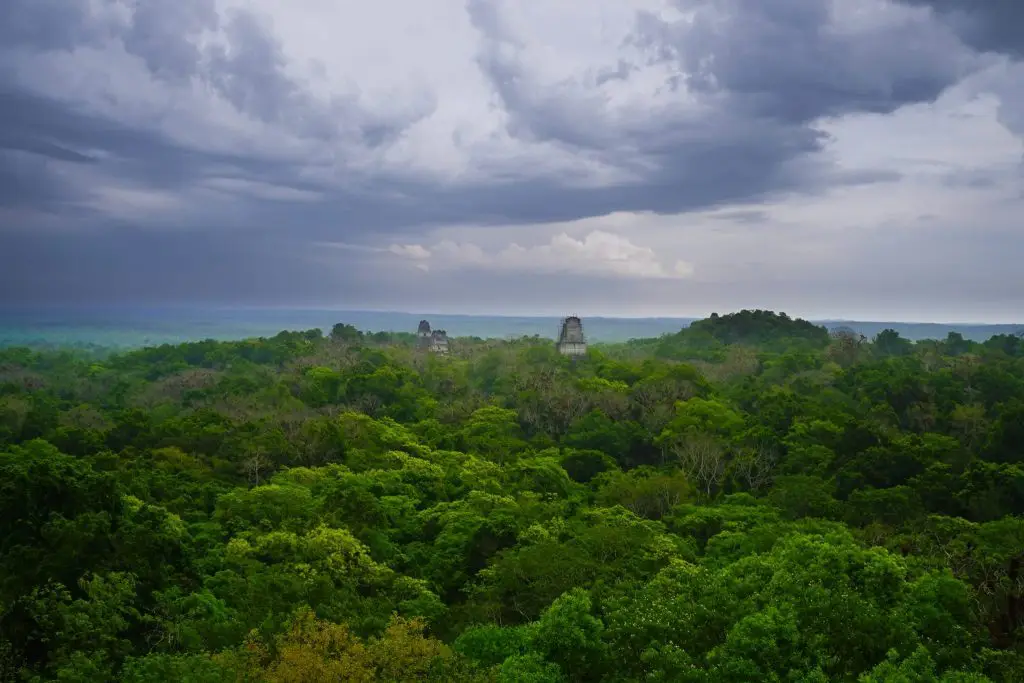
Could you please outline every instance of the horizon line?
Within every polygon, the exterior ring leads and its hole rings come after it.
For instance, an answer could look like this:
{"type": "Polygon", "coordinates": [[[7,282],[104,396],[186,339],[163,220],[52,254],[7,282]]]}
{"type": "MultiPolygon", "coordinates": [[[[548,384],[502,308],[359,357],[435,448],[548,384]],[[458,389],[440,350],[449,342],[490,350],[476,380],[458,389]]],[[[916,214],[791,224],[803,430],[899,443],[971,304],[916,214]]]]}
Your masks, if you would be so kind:
{"type": "Polygon", "coordinates": [[[974,321],[868,318],[842,316],[838,317],[821,317],[792,314],[787,311],[761,308],[739,308],[726,312],[713,311],[703,315],[623,315],[567,313],[456,313],[437,311],[413,311],[388,308],[352,308],[333,305],[283,305],[261,304],[191,303],[162,303],[158,304],[108,303],[68,304],[53,303],[29,305],[21,304],[9,305],[0,303],[0,312],[7,310],[26,311],[52,309],[152,309],[258,310],[351,313],[391,314],[427,317],[432,316],[468,318],[497,318],[560,319],[570,315],[586,318],[604,320],[674,320],[693,321],[706,319],[714,313],[722,316],[747,310],[765,310],[814,323],[855,323],[957,326],[1024,326],[1024,321],[1007,321],[992,322],[974,321]]]}

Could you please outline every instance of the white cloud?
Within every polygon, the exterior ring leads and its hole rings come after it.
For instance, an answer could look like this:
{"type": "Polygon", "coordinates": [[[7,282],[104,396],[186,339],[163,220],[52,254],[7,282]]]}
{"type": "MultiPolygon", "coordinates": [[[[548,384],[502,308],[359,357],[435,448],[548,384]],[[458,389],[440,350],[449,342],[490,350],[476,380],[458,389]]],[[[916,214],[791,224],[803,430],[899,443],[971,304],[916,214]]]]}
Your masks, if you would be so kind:
{"type": "Polygon", "coordinates": [[[525,247],[514,242],[498,250],[488,252],[476,244],[443,240],[429,248],[419,244],[393,244],[387,249],[390,253],[415,261],[429,260],[435,268],[449,269],[484,268],[524,273],[536,272],[661,279],[690,277],[694,271],[693,265],[682,260],[666,261],[658,257],[653,249],[636,245],[626,237],[602,230],[593,230],[579,240],[562,231],[553,236],[547,244],[525,247]]]}
{"type": "Polygon", "coordinates": [[[414,244],[400,245],[394,244],[389,247],[389,251],[394,254],[400,256],[416,260],[426,259],[431,256],[430,251],[420,245],[414,244]]]}

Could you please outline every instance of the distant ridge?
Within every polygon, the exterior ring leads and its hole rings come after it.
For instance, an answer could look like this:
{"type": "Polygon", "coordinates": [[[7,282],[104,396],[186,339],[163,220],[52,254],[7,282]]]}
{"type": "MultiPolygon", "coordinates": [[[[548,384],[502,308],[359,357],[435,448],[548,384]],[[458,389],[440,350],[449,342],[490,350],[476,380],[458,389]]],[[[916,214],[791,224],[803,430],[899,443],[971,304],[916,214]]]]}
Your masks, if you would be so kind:
{"type": "MultiPolygon", "coordinates": [[[[449,337],[504,338],[534,335],[554,339],[561,316],[490,316],[463,314],[438,314],[425,311],[410,313],[319,309],[192,307],[61,309],[51,307],[33,311],[25,309],[0,309],[0,346],[42,343],[60,345],[94,344],[102,346],[129,347],[210,339],[234,339],[273,335],[283,330],[323,329],[326,334],[336,322],[344,322],[361,330],[415,333],[421,319],[428,318],[433,327],[447,330],[449,337]]],[[[1013,334],[1024,329],[1024,324],[983,325],[836,320],[810,321],[829,328],[844,325],[870,338],[886,328],[894,329],[903,337],[914,340],[945,338],[949,332],[958,332],[969,340],[984,341],[996,334],[1013,334]]],[[[597,343],[626,341],[632,338],[649,338],[677,332],[699,318],[669,317],[622,318],[583,315],[589,341],[597,343]]]]}
{"type": "Polygon", "coordinates": [[[898,322],[837,320],[828,320],[824,321],[810,321],[827,327],[846,326],[870,339],[885,329],[893,329],[905,338],[917,341],[927,339],[943,339],[951,332],[959,332],[965,339],[982,342],[995,335],[1004,334],[1014,334],[1024,329],[1024,324],[991,324],[898,322]]]}

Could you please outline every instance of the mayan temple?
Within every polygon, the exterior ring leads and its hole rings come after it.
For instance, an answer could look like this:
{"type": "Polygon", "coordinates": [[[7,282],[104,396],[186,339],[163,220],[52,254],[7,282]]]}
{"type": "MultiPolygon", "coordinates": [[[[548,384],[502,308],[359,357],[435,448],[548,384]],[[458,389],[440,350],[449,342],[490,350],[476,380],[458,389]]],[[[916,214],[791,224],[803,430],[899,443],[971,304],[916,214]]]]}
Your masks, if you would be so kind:
{"type": "Polygon", "coordinates": [[[578,316],[569,316],[562,321],[557,343],[557,348],[560,354],[575,357],[586,355],[587,347],[584,335],[582,322],[578,316]]]}
{"type": "Polygon", "coordinates": [[[427,349],[430,347],[432,335],[431,326],[427,320],[421,320],[419,323],[417,333],[417,347],[421,349],[427,349]]]}
{"type": "Polygon", "coordinates": [[[440,354],[447,354],[450,349],[450,344],[445,330],[432,330],[428,320],[420,320],[417,332],[417,348],[440,354]]]}
{"type": "Polygon", "coordinates": [[[448,338],[445,330],[434,330],[431,335],[430,351],[434,353],[443,354],[449,353],[450,347],[448,338]]]}

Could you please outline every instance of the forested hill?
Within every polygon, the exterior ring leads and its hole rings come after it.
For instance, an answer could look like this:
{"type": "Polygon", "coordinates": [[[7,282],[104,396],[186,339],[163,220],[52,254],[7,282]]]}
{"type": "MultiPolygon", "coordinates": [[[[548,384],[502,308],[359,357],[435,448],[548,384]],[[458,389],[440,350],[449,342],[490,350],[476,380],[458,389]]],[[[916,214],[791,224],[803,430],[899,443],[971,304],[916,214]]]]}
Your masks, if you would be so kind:
{"type": "Polygon", "coordinates": [[[516,681],[852,681],[1024,682],[1024,339],[1002,334],[979,344],[952,333],[942,341],[912,343],[891,330],[870,339],[764,311],[712,317],[667,337],[596,346],[575,363],[558,355],[549,340],[454,339],[447,358],[417,351],[411,335],[367,335],[348,325],[258,339],[155,347],[101,358],[57,351],[0,350],[0,681],[516,681]]]}

